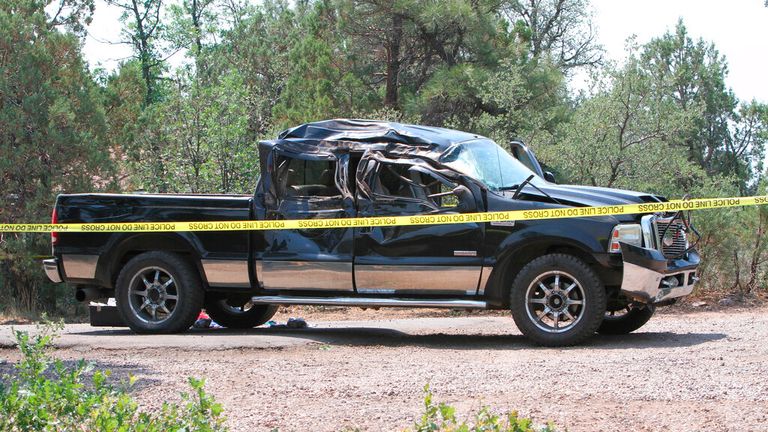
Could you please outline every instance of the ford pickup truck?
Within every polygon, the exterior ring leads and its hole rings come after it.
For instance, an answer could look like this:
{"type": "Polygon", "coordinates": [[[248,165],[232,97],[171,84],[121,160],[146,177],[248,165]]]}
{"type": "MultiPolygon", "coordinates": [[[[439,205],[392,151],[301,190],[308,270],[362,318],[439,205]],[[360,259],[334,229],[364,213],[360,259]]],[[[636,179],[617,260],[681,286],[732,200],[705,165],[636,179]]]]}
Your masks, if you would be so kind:
{"type": "MultiPolygon", "coordinates": [[[[689,244],[690,221],[679,214],[641,214],[544,220],[528,220],[452,224],[218,232],[210,231],[137,233],[52,233],[53,257],[43,263],[50,280],[71,284],[80,302],[113,296],[123,320],[136,333],[169,333],[187,330],[203,307],[215,321],[229,328],[248,328],[266,323],[281,305],[335,305],[365,307],[416,307],[486,309],[508,309],[521,332],[537,344],[552,346],[574,345],[596,333],[623,334],[636,330],[649,320],[656,309],[692,292],[700,257],[689,244]]],[[[511,148],[515,156],[486,137],[448,129],[366,120],[331,120],[305,124],[282,132],[277,139],[259,142],[260,177],[253,196],[168,194],[61,194],[53,210],[53,223],[102,222],[143,222],[314,219],[541,209],[662,202],[666,199],[652,194],[605,188],[555,184],[520,142],[511,148]]]]}

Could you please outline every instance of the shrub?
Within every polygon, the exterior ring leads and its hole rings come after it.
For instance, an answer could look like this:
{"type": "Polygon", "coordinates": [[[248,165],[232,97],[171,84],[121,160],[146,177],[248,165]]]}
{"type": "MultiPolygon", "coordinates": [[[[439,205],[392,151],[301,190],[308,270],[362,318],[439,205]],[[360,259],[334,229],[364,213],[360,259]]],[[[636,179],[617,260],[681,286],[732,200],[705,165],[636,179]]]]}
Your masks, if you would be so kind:
{"type": "Polygon", "coordinates": [[[16,341],[23,357],[15,366],[15,374],[5,375],[0,380],[0,431],[90,431],[119,432],[138,431],[144,432],[163,431],[225,431],[223,408],[205,393],[203,380],[188,378],[192,393],[181,393],[181,404],[165,402],[157,410],[141,411],[128,391],[136,380],[132,375],[127,382],[115,386],[110,383],[111,372],[95,370],[93,365],[82,360],[69,367],[60,360],[51,358],[48,352],[62,324],[48,324],[39,327],[35,337],[23,331],[14,331],[16,341]]]}
{"type": "Polygon", "coordinates": [[[470,423],[457,420],[455,408],[444,403],[434,404],[431,388],[427,384],[424,388],[425,395],[424,402],[424,411],[419,422],[414,425],[414,432],[431,432],[435,431],[448,432],[556,432],[552,424],[537,428],[531,419],[519,417],[515,411],[500,415],[492,413],[487,407],[482,407],[475,415],[470,423]]]}

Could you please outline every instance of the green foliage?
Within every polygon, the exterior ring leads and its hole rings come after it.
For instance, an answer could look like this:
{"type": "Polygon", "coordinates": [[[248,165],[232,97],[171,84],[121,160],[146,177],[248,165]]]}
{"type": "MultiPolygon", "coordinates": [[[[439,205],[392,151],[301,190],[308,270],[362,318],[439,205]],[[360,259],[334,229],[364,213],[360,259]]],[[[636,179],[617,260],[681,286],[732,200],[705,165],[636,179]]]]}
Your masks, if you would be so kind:
{"type": "Polygon", "coordinates": [[[558,127],[569,122],[570,111],[563,72],[546,60],[517,60],[510,58],[503,61],[485,80],[477,81],[475,92],[480,99],[484,108],[482,112],[470,118],[471,124],[468,128],[491,138],[502,144],[515,139],[521,139],[533,147],[544,146],[552,143],[558,127]]]}
{"type": "Polygon", "coordinates": [[[137,137],[137,142],[127,162],[134,175],[131,180],[136,187],[146,190],[157,190],[162,189],[200,193],[252,193],[259,173],[256,144],[248,130],[247,91],[242,77],[236,71],[217,77],[216,82],[202,87],[188,71],[180,71],[175,89],[168,93],[164,101],[152,105],[142,116],[144,128],[137,137]],[[163,159],[163,175],[157,176],[156,165],[151,162],[155,158],[163,159]],[[157,144],[156,149],[152,147],[151,143],[157,144]]]}
{"type": "MultiPolygon", "coordinates": [[[[30,0],[0,1],[0,156],[0,199],[0,220],[7,222],[43,222],[50,219],[51,206],[57,193],[64,191],[88,191],[115,188],[116,167],[104,142],[107,131],[106,114],[102,106],[98,88],[89,75],[80,53],[80,41],[75,34],[58,31],[78,26],[73,21],[92,7],[86,2],[65,1],[63,11],[57,16],[46,15],[45,8],[49,2],[30,0]]],[[[0,239],[0,297],[4,302],[11,298],[21,310],[35,311],[41,308],[55,311],[57,303],[54,288],[45,282],[38,265],[30,257],[49,253],[50,245],[46,237],[39,235],[3,235],[0,239]]]]}
{"type": "MultiPolygon", "coordinates": [[[[756,102],[740,105],[724,84],[726,68],[725,61],[712,46],[700,40],[695,44],[688,36],[681,22],[675,32],[632,50],[624,66],[617,68],[608,67],[597,77],[592,94],[577,105],[570,121],[561,123],[554,144],[537,148],[539,157],[555,168],[563,182],[648,191],[675,199],[687,195],[698,197],[733,196],[756,192],[761,186],[767,127],[766,105],[756,102]]],[[[700,272],[703,282],[699,289],[715,289],[723,292],[748,293],[766,285],[761,277],[768,269],[768,255],[761,239],[755,239],[755,233],[764,231],[761,209],[726,209],[696,212],[692,217],[703,236],[698,248],[704,260],[700,272]]]]}
{"type": "Polygon", "coordinates": [[[352,74],[348,72],[340,41],[336,36],[336,20],[335,11],[325,2],[317,2],[312,9],[304,18],[295,38],[295,42],[288,55],[288,75],[278,103],[273,108],[274,123],[283,128],[311,121],[342,116],[360,106],[359,102],[365,99],[362,83],[352,74]]]}
{"type": "MultiPolygon", "coordinates": [[[[671,197],[745,195],[764,189],[765,144],[768,139],[768,105],[760,101],[739,101],[726,84],[728,63],[712,43],[693,38],[683,24],[643,45],[630,44],[626,61],[619,65],[601,62],[588,0],[500,0],[326,0],[249,2],[242,0],[109,0],[104,6],[122,13],[121,36],[133,49],[133,57],[111,72],[89,71],[80,51],[83,33],[98,3],[90,0],[7,0],[0,3],[0,187],[0,222],[46,222],[56,193],[139,189],[151,192],[251,193],[259,173],[257,141],[272,138],[282,129],[307,121],[337,117],[377,118],[457,128],[491,137],[503,146],[513,139],[524,139],[562,182],[643,190],[671,197]],[[596,78],[591,90],[575,97],[565,85],[575,69],[587,67],[596,78]],[[166,58],[177,49],[186,49],[186,62],[172,69],[166,58]]],[[[703,280],[725,289],[746,292],[763,287],[768,257],[753,233],[762,229],[760,210],[696,212],[702,234],[703,280]]],[[[0,237],[0,308],[58,311],[70,308],[67,291],[48,284],[33,257],[50,253],[46,236],[31,234],[0,237]]]]}
{"type": "Polygon", "coordinates": [[[424,386],[424,411],[420,419],[413,427],[413,432],[430,432],[434,431],[447,432],[483,432],[487,431],[504,432],[555,432],[554,426],[550,424],[542,427],[536,427],[531,419],[519,417],[517,411],[504,414],[494,414],[486,406],[480,409],[469,422],[457,419],[455,408],[444,403],[434,404],[433,395],[429,385],[424,386]]]}
{"type": "Polygon", "coordinates": [[[38,328],[37,334],[33,336],[24,331],[15,331],[15,336],[22,358],[15,366],[15,373],[0,378],[0,430],[11,432],[18,431],[56,431],[79,430],[156,432],[165,431],[225,431],[223,409],[204,391],[204,380],[188,378],[192,393],[181,393],[181,404],[165,402],[158,408],[146,411],[141,409],[128,392],[136,380],[131,376],[128,382],[114,387],[110,382],[111,372],[95,370],[94,366],[82,360],[71,366],[49,356],[50,346],[63,324],[47,324],[38,328]]]}
{"type": "Polygon", "coordinates": [[[702,170],[689,161],[684,149],[670,144],[670,138],[680,134],[691,123],[691,118],[675,108],[673,104],[663,99],[656,98],[651,82],[640,70],[636,60],[632,59],[622,69],[606,72],[606,84],[576,108],[571,122],[560,124],[559,140],[551,145],[541,149],[539,155],[558,167],[560,171],[567,174],[567,180],[573,183],[651,191],[656,193],[674,195],[686,190],[686,186],[700,183],[705,176],[702,170]],[[667,175],[658,176],[660,171],[667,175]]]}
{"type": "Polygon", "coordinates": [[[145,106],[160,100],[161,96],[159,81],[165,68],[165,64],[160,57],[166,26],[162,16],[162,10],[163,0],[107,0],[107,4],[121,12],[120,19],[124,25],[122,29],[122,42],[131,46],[134,52],[134,57],[140,67],[145,92],[143,96],[145,106]]]}
{"type": "Polygon", "coordinates": [[[671,101],[678,110],[689,115],[691,122],[673,137],[673,144],[686,149],[690,158],[712,175],[723,174],[732,175],[741,192],[745,194],[751,181],[761,171],[753,171],[753,161],[762,161],[765,155],[764,140],[741,130],[752,131],[759,123],[766,124],[765,107],[755,102],[739,107],[739,102],[731,90],[726,86],[725,81],[728,71],[726,58],[717,51],[714,45],[701,39],[694,41],[688,34],[686,27],[680,20],[673,34],[669,32],[644,46],[640,55],[642,70],[649,78],[658,98],[671,101]]]}

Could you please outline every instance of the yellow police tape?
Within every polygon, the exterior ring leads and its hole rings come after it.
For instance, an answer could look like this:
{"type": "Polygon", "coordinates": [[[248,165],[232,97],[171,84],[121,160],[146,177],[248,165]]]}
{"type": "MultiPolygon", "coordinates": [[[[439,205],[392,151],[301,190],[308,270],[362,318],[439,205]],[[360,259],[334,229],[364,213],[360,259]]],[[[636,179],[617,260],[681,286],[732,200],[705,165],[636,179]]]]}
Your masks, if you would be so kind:
{"type": "Polygon", "coordinates": [[[696,210],[744,206],[768,205],[768,196],[755,196],[753,197],[742,197],[677,200],[666,202],[590,207],[573,207],[456,214],[429,214],[409,216],[384,216],[328,219],[266,220],[171,222],[84,223],[46,224],[0,224],[0,232],[34,232],[38,233],[55,232],[171,232],[194,231],[227,231],[340,228],[424,225],[497,222],[603,216],[696,210]]]}

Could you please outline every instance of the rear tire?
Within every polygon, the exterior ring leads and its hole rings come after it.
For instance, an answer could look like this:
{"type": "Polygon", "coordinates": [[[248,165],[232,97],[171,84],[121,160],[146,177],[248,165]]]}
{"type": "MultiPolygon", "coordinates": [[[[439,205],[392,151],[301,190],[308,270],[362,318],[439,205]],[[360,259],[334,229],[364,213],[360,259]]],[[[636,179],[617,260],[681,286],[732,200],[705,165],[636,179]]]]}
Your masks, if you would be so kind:
{"type": "Polygon", "coordinates": [[[195,321],[202,307],[204,294],[198,273],[192,264],[179,255],[174,253],[157,251],[140,254],[129,261],[120,272],[116,284],[117,307],[125,323],[136,333],[158,334],[182,332],[190,328],[195,321]]]}
{"type": "Polygon", "coordinates": [[[276,313],[278,309],[278,305],[256,304],[251,304],[248,298],[240,298],[236,297],[223,298],[217,297],[207,298],[205,304],[205,310],[212,320],[221,325],[228,328],[239,329],[249,329],[263,324],[269,321],[276,313]]]}
{"type": "Polygon", "coordinates": [[[547,346],[568,346],[577,344],[592,336],[601,324],[606,308],[606,293],[605,288],[598,276],[587,264],[574,256],[563,254],[551,254],[537,258],[525,265],[516,277],[511,288],[510,301],[513,319],[523,334],[537,344],[547,346]]]}
{"type": "Polygon", "coordinates": [[[636,306],[630,303],[617,308],[609,307],[610,311],[606,312],[604,319],[597,332],[604,335],[621,335],[628,334],[639,329],[649,321],[655,312],[655,307],[652,305],[636,306]]]}

